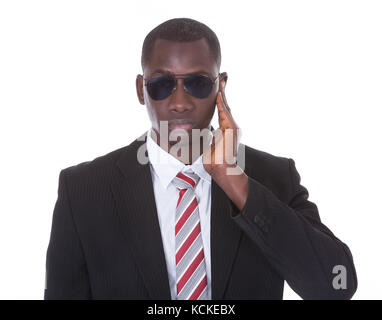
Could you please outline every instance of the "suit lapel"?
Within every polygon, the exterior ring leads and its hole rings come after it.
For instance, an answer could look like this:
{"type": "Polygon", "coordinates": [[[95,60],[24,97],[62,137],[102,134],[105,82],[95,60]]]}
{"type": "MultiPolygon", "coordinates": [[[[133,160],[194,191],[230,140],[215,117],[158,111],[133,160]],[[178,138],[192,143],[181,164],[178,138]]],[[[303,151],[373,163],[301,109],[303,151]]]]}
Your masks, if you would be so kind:
{"type": "Polygon", "coordinates": [[[117,176],[112,183],[111,187],[115,199],[117,210],[128,247],[130,248],[151,298],[154,299],[171,299],[166,263],[157,213],[150,169],[149,164],[142,165],[137,160],[137,153],[140,147],[146,148],[146,144],[142,141],[137,140],[130,144],[118,160],[117,165],[122,173],[117,176]]]}
{"type": "MultiPolygon", "coordinates": [[[[146,149],[145,138],[146,133],[129,145],[118,160],[117,165],[121,172],[112,182],[111,187],[115,200],[118,214],[125,238],[140,271],[149,294],[152,299],[171,299],[166,263],[157,212],[149,163],[142,165],[137,160],[138,149],[143,153],[146,149]]],[[[241,231],[231,219],[232,203],[215,181],[211,179],[211,267],[212,289],[212,300],[218,300],[223,299],[241,236],[241,231]]]]}
{"type": "Polygon", "coordinates": [[[224,298],[225,291],[229,278],[242,233],[230,216],[234,205],[224,192],[213,179],[212,181],[211,188],[211,240],[211,264],[212,298],[214,300],[220,300],[224,298]]]}

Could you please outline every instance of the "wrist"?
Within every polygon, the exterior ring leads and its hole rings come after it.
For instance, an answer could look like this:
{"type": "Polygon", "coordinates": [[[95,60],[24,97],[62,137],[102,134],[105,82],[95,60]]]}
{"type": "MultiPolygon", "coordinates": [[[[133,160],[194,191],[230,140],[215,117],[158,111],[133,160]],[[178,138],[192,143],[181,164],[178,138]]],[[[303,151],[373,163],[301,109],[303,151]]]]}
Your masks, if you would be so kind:
{"type": "Polygon", "coordinates": [[[240,167],[236,164],[231,165],[225,164],[220,164],[218,165],[212,165],[209,170],[211,172],[208,172],[215,181],[218,181],[222,179],[225,179],[230,176],[235,175],[240,175],[244,173],[240,167]]]}
{"type": "Polygon", "coordinates": [[[234,166],[223,166],[216,168],[211,176],[213,179],[227,195],[240,211],[242,210],[246,201],[248,194],[248,177],[244,171],[236,165],[234,166]],[[232,172],[233,169],[234,175],[232,172]]]}

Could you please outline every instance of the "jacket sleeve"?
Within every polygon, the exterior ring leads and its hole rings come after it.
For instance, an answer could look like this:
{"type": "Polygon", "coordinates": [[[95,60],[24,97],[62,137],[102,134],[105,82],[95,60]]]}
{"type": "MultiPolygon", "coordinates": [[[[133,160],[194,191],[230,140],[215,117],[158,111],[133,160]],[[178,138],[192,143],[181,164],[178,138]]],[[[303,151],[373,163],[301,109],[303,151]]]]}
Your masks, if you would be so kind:
{"type": "Polygon", "coordinates": [[[242,229],[261,249],[271,264],[286,281],[292,289],[304,299],[351,299],[357,288],[357,278],[352,255],[347,245],[342,242],[321,222],[316,205],[308,200],[308,190],[300,184],[300,177],[297,171],[293,160],[289,159],[289,166],[292,195],[287,203],[280,201],[271,191],[250,176],[248,186],[249,190],[247,200],[241,212],[235,207],[232,211],[232,217],[242,229]]]}
{"type": "Polygon", "coordinates": [[[54,208],[50,240],[47,251],[46,260],[45,288],[44,295],[44,300],[57,299],[91,299],[91,293],[88,275],[83,251],[73,218],[67,191],[65,170],[61,170],[59,178],[58,197],[54,208]]]}

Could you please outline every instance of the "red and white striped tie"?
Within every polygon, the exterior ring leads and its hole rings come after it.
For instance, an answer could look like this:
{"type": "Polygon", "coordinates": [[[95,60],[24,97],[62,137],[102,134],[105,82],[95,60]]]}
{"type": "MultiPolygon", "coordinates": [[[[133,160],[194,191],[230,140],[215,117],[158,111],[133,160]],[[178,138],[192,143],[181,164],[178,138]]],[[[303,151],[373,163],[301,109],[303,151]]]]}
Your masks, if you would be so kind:
{"type": "Polygon", "coordinates": [[[176,246],[176,269],[177,299],[182,300],[203,300],[207,299],[207,284],[206,267],[204,255],[199,213],[197,199],[195,195],[194,189],[200,179],[195,173],[178,173],[172,182],[179,190],[179,197],[176,208],[175,242],[176,246]]]}

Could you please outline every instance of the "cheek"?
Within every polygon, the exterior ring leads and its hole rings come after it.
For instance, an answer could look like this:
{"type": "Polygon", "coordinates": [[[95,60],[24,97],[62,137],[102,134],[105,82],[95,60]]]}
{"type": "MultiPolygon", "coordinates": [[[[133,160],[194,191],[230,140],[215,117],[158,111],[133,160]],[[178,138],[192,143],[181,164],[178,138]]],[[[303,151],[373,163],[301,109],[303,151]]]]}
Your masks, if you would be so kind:
{"type": "Polygon", "coordinates": [[[146,107],[149,117],[152,122],[156,120],[158,118],[157,113],[158,115],[157,108],[153,102],[152,104],[152,101],[148,94],[146,90],[144,90],[144,96],[146,107]]]}
{"type": "Polygon", "coordinates": [[[148,115],[153,127],[156,128],[158,124],[158,114],[155,108],[149,103],[146,104],[148,115]]]}
{"type": "Polygon", "coordinates": [[[215,108],[215,100],[213,100],[211,99],[210,101],[202,106],[202,113],[201,111],[203,121],[207,124],[208,123],[210,122],[214,114],[215,108]]]}
{"type": "Polygon", "coordinates": [[[210,101],[209,102],[207,108],[208,112],[211,116],[212,118],[212,114],[213,115],[216,108],[216,104],[217,92],[213,94],[210,101]]]}
{"type": "Polygon", "coordinates": [[[165,111],[167,107],[159,104],[154,104],[149,100],[145,100],[148,101],[147,106],[147,111],[153,128],[159,130],[159,122],[164,120],[168,118],[165,111]]]}

